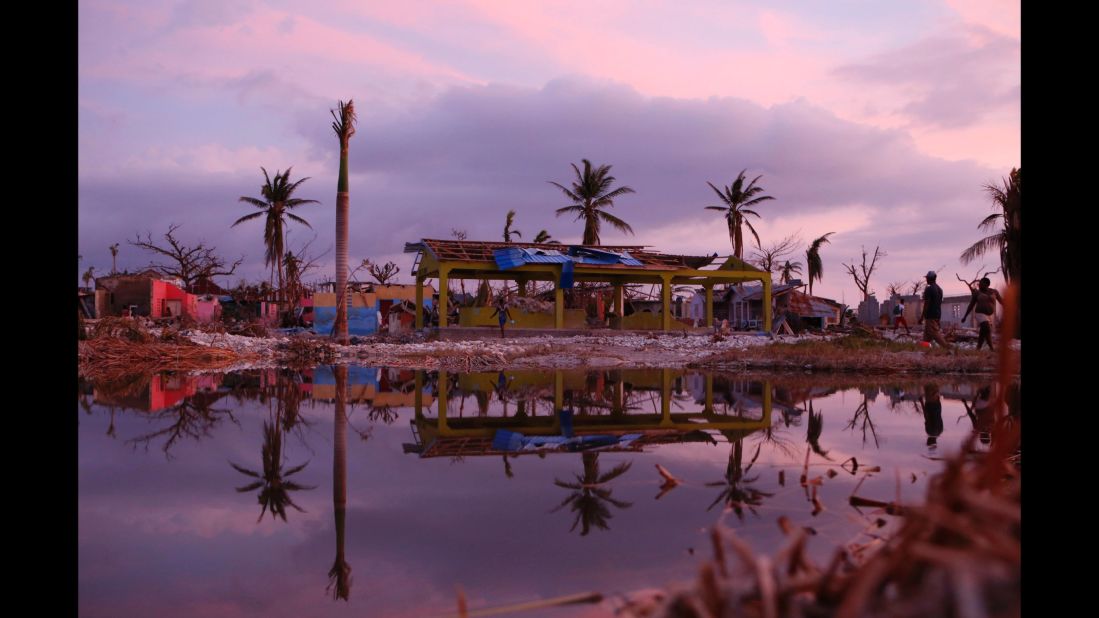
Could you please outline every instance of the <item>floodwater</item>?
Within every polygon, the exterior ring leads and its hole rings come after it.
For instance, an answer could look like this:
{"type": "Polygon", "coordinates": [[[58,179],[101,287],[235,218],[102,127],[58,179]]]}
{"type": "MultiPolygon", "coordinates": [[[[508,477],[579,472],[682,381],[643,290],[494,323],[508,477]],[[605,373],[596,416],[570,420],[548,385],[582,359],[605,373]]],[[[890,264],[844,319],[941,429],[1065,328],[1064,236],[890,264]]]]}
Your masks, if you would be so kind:
{"type": "Polygon", "coordinates": [[[850,507],[849,496],[919,503],[942,458],[958,451],[971,433],[990,429],[992,386],[979,380],[905,377],[868,380],[796,375],[766,379],[680,370],[526,371],[463,374],[361,367],[266,370],[200,375],[166,374],[124,383],[82,383],[79,404],[79,603],[81,616],[426,616],[455,614],[460,587],[471,611],[593,591],[607,597],[602,604],[526,612],[522,616],[610,616],[624,594],[693,579],[702,560],[711,557],[707,532],[719,520],[759,551],[773,553],[784,544],[778,518],[811,528],[810,555],[824,563],[840,545],[867,542],[896,524],[879,510],[850,507]],[[809,479],[821,477],[814,496],[799,482],[808,452],[809,479]],[[539,439],[564,441],[566,436],[603,436],[534,448],[539,439]],[[682,482],[665,489],[657,464],[682,482]]]}

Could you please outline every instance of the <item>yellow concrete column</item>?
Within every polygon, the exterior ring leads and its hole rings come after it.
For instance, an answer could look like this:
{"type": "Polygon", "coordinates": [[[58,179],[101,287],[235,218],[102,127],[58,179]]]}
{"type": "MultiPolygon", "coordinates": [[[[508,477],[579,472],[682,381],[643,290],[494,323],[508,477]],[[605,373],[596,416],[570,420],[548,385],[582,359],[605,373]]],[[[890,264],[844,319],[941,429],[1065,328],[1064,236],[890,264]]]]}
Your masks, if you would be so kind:
{"type": "Polygon", "coordinates": [[[622,319],[624,319],[624,287],[621,283],[614,284],[613,300],[614,312],[619,318],[619,329],[622,329],[622,319]]]}
{"type": "Polygon", "coordinates": [[[704,412],[708,414],[714,414],[713,397],[713,377],[712,373],[707,373],[705,376],[705,405],[704,412]]]}
{"type": "Polygon", "coordinates": [[[705,325],[708,329],[713,327],[713,283],[704,284],[705,294],[705,325]]]}
{"type": "Polygon", "coordinates": [[[772,327],[772,295],[771,291],[772,285],[770,277],[762,278],[763,288],[763,299],[764,321],[764,331],[770,334],[772,327]]]}
{"type": "Polygon", "coordinates": [[[563,291],[560,286],[560,275],[558,274],[555,283],[555,329],[562,329],[564,326],[564,304],[563,291]]]}
{"type": "Polygon", "coordinates": [[[417,275],[416,280],[416,296],[415,319],[415,328],[418,330],[423,329],[424,291],[423,286],[424,282],[423,278],[417,275]]]}
{"type": "Polygon", "coordinates": [[[444,328],[447,326],[448,308],[448,284],[449,268],[440,265],[439,270],[439,305],[438,309],[439,319],[439,328],[444,328]]]}
{"type": "Polygon", "coordinates": [[[671,276],[667,274],[662,274],[662,331],[669,331],[671,322],[671,276]]]}
{"type": "Polygon", "coordinates": [[[662,419],[660,423],[661,426],[670,426],[674,424],[671,415],[670,407],[671,403],[671,370],[666,368],[662,370],[661,399],[661,407],[662,419]]]}
{"type": "Polygon", "coordinates": [[[439,400],[438,403],[438,428],[441,434],[448,429],[446,420],[447,404],[448,376],[446,370],[438,370],[437,387],[439,400]]]}
{"type": "Polygon", "coordinates": [[[415,387],[414,399],[415,411],[415,417],[420,420],[423,416],[423,412],[422,408],[423,404],[422,392],[423,386],[423,370],[416,370],[414,379],[415,387]]]}
{"type": "Polygon", "coordinates": [[[764,381],[763,386],[763,416],[762,423],[766,426],[770,426],[772,409],[772,385],[770,381],[764,381]]]}

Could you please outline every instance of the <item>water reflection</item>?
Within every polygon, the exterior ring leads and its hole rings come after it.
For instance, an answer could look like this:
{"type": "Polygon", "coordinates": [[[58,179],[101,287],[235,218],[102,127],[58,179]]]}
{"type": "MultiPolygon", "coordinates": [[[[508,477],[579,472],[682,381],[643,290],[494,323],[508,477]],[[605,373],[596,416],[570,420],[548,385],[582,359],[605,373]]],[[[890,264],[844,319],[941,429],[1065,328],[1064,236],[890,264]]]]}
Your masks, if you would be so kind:
{"type": "Polygon", "coordinates": [[[624,474],[630,469],[632,462],[619,463],[609,471],[600,474],[598,456],[599,452],[586,452],[581,454],[583,465],[583,474],[575,476],[577,482],[566,482],[555,478],[554,485],[573,491],[551,512],[556,512],[567,505],[575,516],[570,532],[575,530],[578,524],[582,524],[580,535],[585,537],[593,526],[605,530],[609,529],[608,521],[612,516],[609,506],[623,509],[631,507],[632,503],[612,498],[612,489],[607,486],[612,480],[624,474]]]}
{"type": "Polygon", "coordinates": [[[301,512],[305,510],[293,502],[289,492],[313,489],[316,487],[302,485],[288,479],[308,466],[308,462],[283,470],[283,461],[282,446],[284,429],[276,422],[264,422],[263,427],[264,438],[261,452],[262,472],[252,471],[230,461],[230,465],[239,472],[258,480],[247,485],[235,488],[238,493],[245,493],[260,489],[257,499],[262,508],[257,521],[261,520],[269,508],[273,518],[278,517],[287,522],[286,507],[291,507],[301,512]]]}
{"type": "Polygon", "coordinates": [[[348,422],[346,408],[348,396],[348,367],[338,366],[333,369],[335,393],[334,421],[333,474],[333,505],[336,534],[336,553],[334,562],[328,573],[329,581],[328,590],[332,592],[334,599],[347,601],[350,597],[351,583],[351,565],[347,562],[345,553],[347,490],[347,449],[346,438],[348,422]]]}
{"type": "MultiPolygon", "coordinates": [[[[961,446],[972,431],[988,449],[997,401],[1004,398],[1008,415],[1018,414],[1018,384],[1003,393],[985,382],[897,378],[872,386],[837,378],[790,376],[765,378],[675,370],[433,372],[363,367],[318,367],[307,370],[260,370],[221,375],[168,374],[110,384],[83,382],[80,387],[81,449],[87,452],[81,479],[82,562],[82,606],[91,599],[114,611],[87,611],[88,615],[155,615],[110,604],[140,567],[118,559],[110,583],[92,565],[120,545],[189,543],[187,564],[227,579],[218,559],[239,573],[240,560],[256,560],[256,573],[238,576],[254,596],[279,564],[308,565],[269,596],[280,603],[291,594],[310,598],[300,604],[265,608],[268,615],[433,614],[441,607],[404,590],[398,582],[408,577],[413,589],[451,590],[454,583],[482,580],[479,595],[492,600],[500,589],[518,599],[565,594],[579,589],[626,590],[653,583],[652,573],[637,566],[657,560],[671,572],[692,573],[696,562],[684,552],[717,517],[744,529],[758,550],[776,550],[782,540],[769,518],[782,514],[796,524],[809,524],[838,544],[858,534],[858,521],[845,500],[860,482],[859,495],[893,500],[896,468],[904,473],[906,500],[916,499],[932,465],[925,443],[932,436],[939,452],[961,446]],[[169,485],[187,499],[157,507],[141,493],[153,485],[169,485]],[[327,470],[309,462],[326,453],[332,436],[332,515],[324,493],[309,490],[328,485],[327,470]],[[490,566],[518,553],[539,557],[534,572],[490,566]],[[577,550],[600,556],[600,569],[574,563],[577,550]],[[493,444],[501,431],[518,436],[518,449],[493,444]],[[134,499],[112,510],[134,477],[134,499]],[[809,460],[808,486],[783,481],[800,474],[809,460]],[[541,532],[532,536],[509,532],[531,523],[541,532]],[[570,436],[603,440],[562,445],[570,436]],[[201,534],[180,526],[195,519],[201,534]],[[635,547],[621,539],[653,539],[635,547]],[[344,602],[314,605],[319,596],[344,602]],[[352,598],[352,563],[359,569],[352,598]],[[839,468],[857,455],[857,468],[839,468]],[[217,554],[222,544],[236,559],[217,554]],[[257,520],[252,498],[262,506],[257,520]]],[[[172,555],[159,548],[133,555],[172,555]]]]}

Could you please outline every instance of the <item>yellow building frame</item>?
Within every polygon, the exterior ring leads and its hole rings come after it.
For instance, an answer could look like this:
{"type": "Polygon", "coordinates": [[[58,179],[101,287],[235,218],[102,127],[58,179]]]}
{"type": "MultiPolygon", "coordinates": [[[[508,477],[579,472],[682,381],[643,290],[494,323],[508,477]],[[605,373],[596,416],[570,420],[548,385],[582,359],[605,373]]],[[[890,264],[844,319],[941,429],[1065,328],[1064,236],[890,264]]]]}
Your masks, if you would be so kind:
{"type": "MultiPolygon", "coordinates": [[[[731,418],[717,413],[714,405],[713,374],[705,375],[705,396],[703,410],[671,412],[672,384],[675,377],[686,374],[684,370],[658,369],[660,376],[661,410],[659,414],[633,414],[604,422],[585,423],[579,430],[585,433],[636,431],[651,429],[665,429],[686,432],[699,430],[738,431],[754,431],[770,427],[773,407],[772,386],[770,380],[762,380],[762,417],[758,419],[731,418]]],[[[439,369],[437,382],[436,418],[428,418],[423,411],[430,406],[417,397],[414,413],[414,424],[425,439],[429,437],[461,438],[492,437],[498,428],[519,430],[528,435],[558,435],[561,431],[560,419],[557,415],[536,419],[544,422],[536,423],[531,418],[521,422],[514,418],[466,418],[462,421],[479,423],[477,427],[455,428],[448,423],[448,372],[439,369]]],[[[565,407],[565,371],[553,369],[554,409],[559,411],[565,407]]],[[[416,394],[420,395],[424,378],[421,371],[416,374],[416,394]]]]}
{"type": "MultiPolygon", "coordinates": [[[[770,332],[772,327],[772,284],[769,273],[756,270],[705,270],[688,268],[636,267],[607,267],[591,264],[576,264],[573,273],[573,281],[609,283],[614,287],[612,310],[622,316],[623,286],[627,284],[661,284],[662,312],[662,331],[671,331],[671,294],[673,285],[701,285],[705,291],[705,323],[707,328],[713,328],[713,288],[715,284],[760,281],[763,286],[763,332],[770,332]]],[[[415,324],[417,329],[423,328],[424,284],[428,279],[438,279],[440,320],[439,329],[447,328],[448,284],[450,279],[498,280],[515,281],[522,292],[527,281],[552,281],[555,286],[555,329],[564,329],[564,291],[560,286],[563,265],[536,263],[527,264],[503,271],[493,262],[459,260],[437,261],[426,246],[421,249],[416,273],[416,301],[415,324]]],[[[561,250],[562,246],[547,245],[548,248],[561,250]]]]}

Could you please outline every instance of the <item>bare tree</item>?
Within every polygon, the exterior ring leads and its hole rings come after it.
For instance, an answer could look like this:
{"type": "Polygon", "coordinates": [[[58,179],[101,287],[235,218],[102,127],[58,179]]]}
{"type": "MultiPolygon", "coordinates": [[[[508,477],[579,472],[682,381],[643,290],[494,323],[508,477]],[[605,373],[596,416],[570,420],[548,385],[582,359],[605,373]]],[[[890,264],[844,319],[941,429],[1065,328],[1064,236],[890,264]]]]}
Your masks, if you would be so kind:
{"type": "Polygon", "coordinates": [[[172,224],[164,237],[167,243],[164,247],[152,242],[151,233],[147,232],[144,240],[139,234],[134,241],[128,241],[131,245],[144,249],[162,257],[161,262],[151,262],[150,266],[159,270],[167,275],[181,279],[187,289],[200,278],[211,279],[216,276],[230,276],[243,262],[243,256],[231,264],[226,264],[226,260],[216,254],[216,247],[207,247],[204,240],[193,246],[186,246],[174,235],[181,225],[172,224]]]}
{"type": "Polygon", "coordinates": [[[767,249],[757,244],[758,250],[754,252],[751,261],[762,269],[770,273],[780,272],[787,257],[793,254],[801,244],[801,239],[794,235],[783,238],[780,242],[772,243],[767,249]]]}
{"type": "Polygon", "coordinates": [[[386,285],[388,281],[395,278],[401,269],[393,261],[388,261],[386,264],[380,267],[372,262],[367,269],[369,273],[379,284],[386,285]]]}
{"type": "Polygon", "coordinates": [[[288,251],[284,257],[284,263],[286,296],[288,300],[288,309],[287,316],[294,316],[300,299],[304,291],[303,279],[309,271],[317,267],[319,260],[329,252],[327,251],[315,257],[308,254],[309,248],[315,237],[303,245],[296,254],[292,251],[288,251]]]}
{"type": "Polygon", "coordinates": [[[976,293],[980,279],[999,272],[1002,268],[998,268],[992,271],[981,272],[987,267],[982,265],[972,279],[968,280],[964,279],[956,273],[955,275],[957,279],[968,287],[971,293],[976,293]]]}
{"type": "Polygon", "coordinates": [[[904,295],[903,286],[906,285],[904,282],[890,282],[887,287],[887,293],[890,298],[904,295]]]}
{"type": "Polygon", "coordinates": [[[468,233],[465,229],[452,228],[451,233],[452,237],[459,241],[466,241],[468,233]]]}
{"type": "Polygon", "coordinates": [[[920,291],[926,283],[924,279],[918,279],[911,282],[911,290],[910,294],[914,296],[918,296],[920,291]]]}
{"type": "Polygon", "coordinates": [[[842,263],[846,270],[853,278],[858,288],[863,293],[863,300],[866,300],[871,292],[869,288],[869,280],[878,263],[878,260],[887,256],[886,252],[880,250],[877,245],[868,265],[867,261],[868,257],[867,251],[863,245],[862,250],[862,261],[858,268],[853,265],[842,263]]]}

